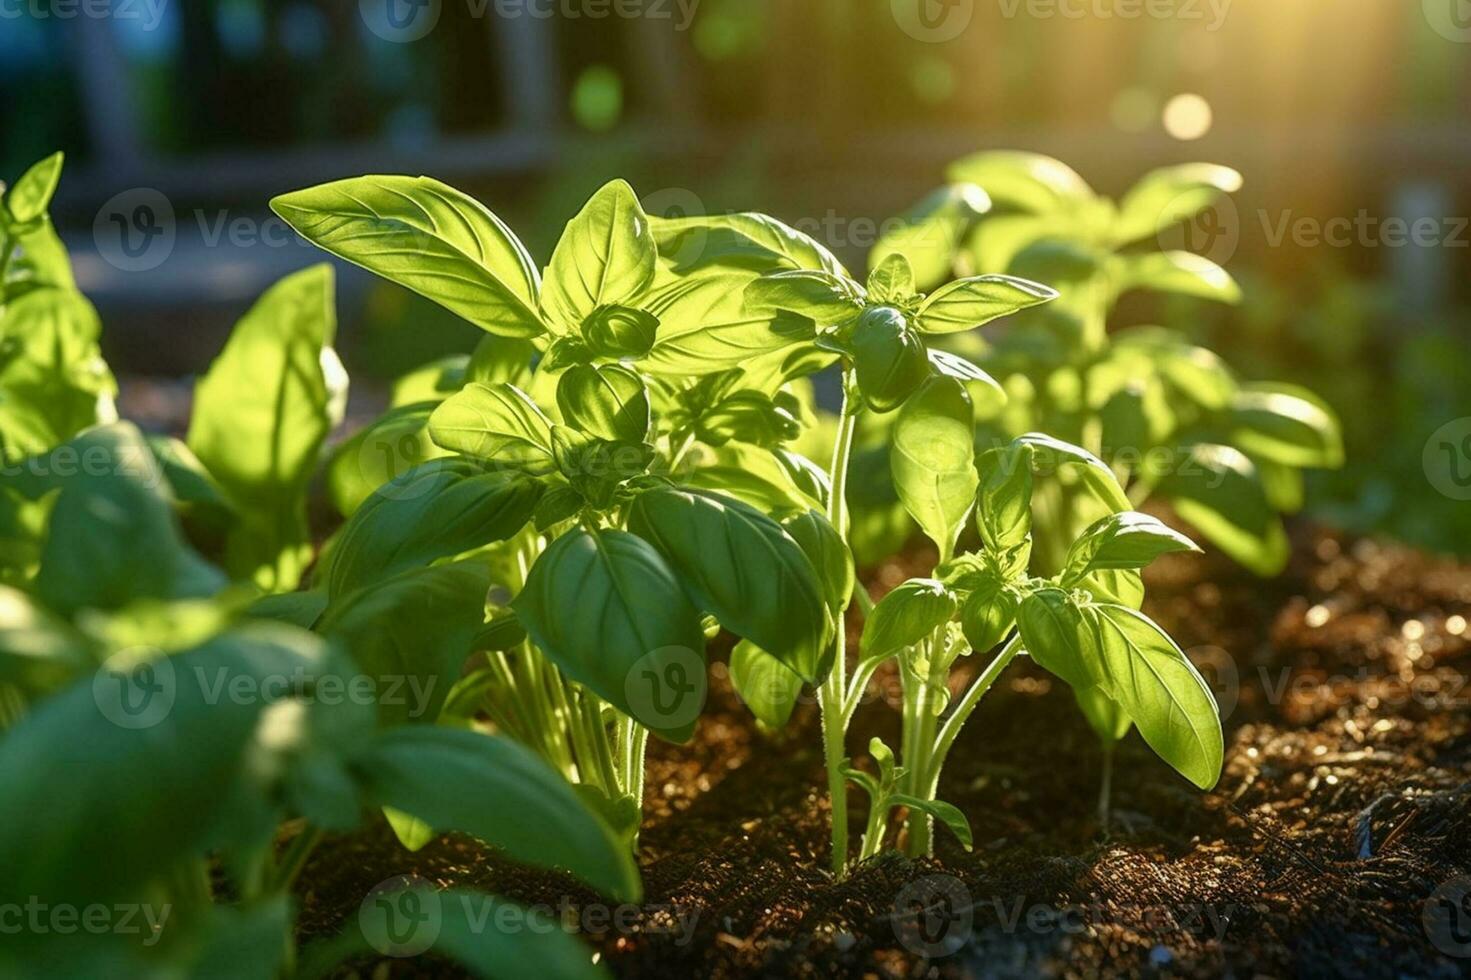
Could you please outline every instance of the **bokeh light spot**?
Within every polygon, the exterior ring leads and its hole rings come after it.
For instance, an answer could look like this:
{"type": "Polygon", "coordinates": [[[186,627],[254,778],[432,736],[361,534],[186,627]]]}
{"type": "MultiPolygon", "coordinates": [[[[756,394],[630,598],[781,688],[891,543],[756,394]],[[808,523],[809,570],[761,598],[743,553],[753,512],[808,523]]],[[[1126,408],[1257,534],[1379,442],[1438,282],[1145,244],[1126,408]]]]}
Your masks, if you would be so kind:
{"type": "Polygon", "coordinates": [[[1208,101],[1198,94],[1186,93],[1172,97],[1163,109],[1163,126],[1170,136],[1183,141],[1197,140],[1206,135],[1213,126],[1213,111],[1208,101]]]}
{"type": "Polygon", "coordinates": [[[577,79],[571,94],[571,112],[576,123],[583,128],[596,132],[604,132],[613,128],[619,121],[623,108],[623,85],[621,77],[611,68],[601,65],[594,65],[584,70],[577,79]]]}

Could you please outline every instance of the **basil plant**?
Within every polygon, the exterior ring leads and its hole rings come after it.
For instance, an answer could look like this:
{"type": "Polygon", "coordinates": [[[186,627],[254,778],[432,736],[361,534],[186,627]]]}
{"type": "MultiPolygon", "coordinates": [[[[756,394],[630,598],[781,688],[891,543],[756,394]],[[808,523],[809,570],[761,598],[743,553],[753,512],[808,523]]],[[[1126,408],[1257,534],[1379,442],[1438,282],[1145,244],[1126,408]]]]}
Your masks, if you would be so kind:
{"type": "Polygon", "coordinates": [[[1139,609],[1145,593],[1138,571],[1162,554],[1197,549],[1189,540],[1151,516],[1133,511],[1110,469],[1088,451],[1041,434],[1027,434],[972,459],[970,410],[953,396],[908,405],[895,427],[895,478],[902,491],[914,482],[900,455],[923,439],[948,455],[967,476],[947,506],[952,522],[974,519],[982,548],[941,561],[933,577],[907,580],[883,597],[865,620],[856,678],[865,681],[886,660],[897,659],[905,695],[898,768],[890,748],[875,738],[869,750],[879,768],[879,778],[849,766],[848,777],[868,792],[871,807],[859,858],[877,855],[883,844],[889,811],[899,805],[908,808],[906,850],[914,857],[931,853],[931,822],[938,817],[970,848],[970,830],[960,810],[935,799],[941,770],[962,726],[1005,668],[1022,653],[1071,686],[1090,724],[1109,747],[1132,728],[1167,762],[1201,789],[1210,789],[1220,776],[1223,747],[1218,711],[1211,692],[1179,647],[1139,609]],[[1057,574],[1044,577],[1031,574],[1034,489],[1059,478],[1089,486],[1111,511],[1074,539],[1057,574]],[[951,704],[950,670],[960,657],[996,652],[951,704]]]}
{"type": "Polygon", "coordinates": [[[434,934],[410,937],[488,977],[514,977],[536,968],[561,977],[601,977],[590,951],[549,923],[514,933],[488,927],[503,900],[462,890],[435,892],[415,882],[383,882],[342,934],[298,949],[292,888],[312,852],[329,834],[350,832],[381,810],[405,833],[464,831],[518,861],[566,870],[600,893],[631,902],[642,890],[626,841],[551,768],[514,741],[456,726],[451,689],[484,631],[489,567],[466,561],[392,570],[331,603],[322,593],[291,592],[312,557],[304,497],[326,434],[337,422],[345,380],[329,348],[335,323],[330,268],[309,268],[277,284],[246,314],[198,388],[187,441],[146,436],[111,411],[111,379],[96,353],[97,318],[76,288],[45,211],[61,165],[53,156],[12,186],[4,199],[0,326],[6,349],[0,490],[0,798],[0,904],[26,910],[26,921],[0,950],[0,973],[7,975],[318,977],[360,954],[406,954],[401,928],[431,904],[440,912],[434,934]]]}
{"type": "MultiPolygon", "coordinates": [[[[678,742],[689,739],[706,697],[706,643],[722,626],[741,640],[733,659],[745,687],[790,691],[822,680],[832,666],[834,620],[852,587],[852,568],[841,540],[819,511],[826,492],[819,469],[786,447],[811,411],[804,393],[788,385],[814,362],[801,354],[811,323],[744,311],[741,290],[757,276],[742,256],[771,257],[738,233],[688,249],[680,223],[651,220],[626,182],[610,182],[569,222],[543,273],[514,233],[479,202],[429,179],[370,175],[279,196],[272,206],[307,239],[463,315],[488,333],[474,352],[406,377],[388,414],[341,447],[329,464],[329,483],[348,520],[327,546],[316,578],[327,628],[353,616],[388,581],[472,564],[487,571],[488,589],[404,595],[404,602],[436,604],[440,616],[474,621],[473,660],[439,710],[450,723],[469,724],[482,713],[574,782],[631,846],[638,832],[647,734],[678,742]]],[[[792,710],[768,697],[757,712],[777,724],[792,710]]],[[[412,824],[398,823],[408,842],[423,836],[412,824]]],[[[370,633],[346,629],[371,645],[370,633]]]]}
{"type": "Polygon", "coordinates": [[[8,188],[0,183],[0,392],[0,462],[11,464],[24,457],[53,448],[89,426],[114,421],[116,384],[99,351],[100,320],[91,303],[77,290],[68,258],[48,216],[48,208],[61,176],[63,159],[59,152],[35,164],[8,188]]]}
{"type": "MultiPolygon", "coordinates": [[[[1287,563],[1288,545],[1279,515],[1299,509],[1303,498],[1303,469],[1340,467],[1343,443],[1336,415],[1319,397],[1292,385],[1242,381],[1214,354],[1161,327],[1139,326],[1109,332],[1119,298],[1138,289],[1236,304],[1242,293],[1229,274],[1208,258],[1190,251],[1152,247],[1241,187],[1241,175],[1227,167],[1195,162],[1149,172],[1118,203],[1099,195],[1072,169],[1048,156],[1004,151],[979,153],[951,164],[941,201],[993,201],[994,208],[922,206],[872,250],[876,264],[897,251],[928,270],[934,285],[977,268],[1043,279],[1060,291],[1059,300],[1022,318],[990,345],[974,343],[968,352],[1004,385],[1008,399],[983,406],[978,426],[982,443],[998,444],[1026,431],[1041,430],[1084,446],[1108,461],[1137,507],[1152,499],[1167,501],[1178,515],[1229,556],[1261,576],[1277,574],[1287,563]]],[[[1044,570],[1055,571],[1073,537],[1101,514],[1061,484],[1038,495],[1037,559],[1044,570]]]]}

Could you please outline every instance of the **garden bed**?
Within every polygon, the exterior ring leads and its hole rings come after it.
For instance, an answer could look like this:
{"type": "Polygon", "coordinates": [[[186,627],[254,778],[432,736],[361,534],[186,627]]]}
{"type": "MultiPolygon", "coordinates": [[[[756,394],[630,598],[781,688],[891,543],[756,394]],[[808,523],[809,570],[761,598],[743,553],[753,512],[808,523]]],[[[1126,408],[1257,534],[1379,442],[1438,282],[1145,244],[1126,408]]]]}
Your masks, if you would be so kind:
{"type": "MultiPolygon", "coordinates": [[[[579,928],[617,975],[642,977],[836,975],[1213,975],[1460,976],[1471,959],[1465,914],[1471,875],[1471,715],[1465,710],[1471,643],[1471,570],[1396,546],[1298,528],[1290,570],[1263,582],[1216,558],[1171,556],[1151,569],[1148,609],[1199,661],[1221,700],[1226,738],[1225,772],[1213,793],[1199,794],[1132,736],[1121,745],[1115,767],[1112,826],[1102,831],[1094,806],[1101,762],[1097,744],[1063,685],[1031,666],[1009,671],[953,751],[939,793],[969,816],[977,844],[971,854],[942,834],[932,863],[885,854],[835,884],[826,870],[827,820],[815,709],[803,705],[789,730],[772,739],[759,733],[716,666],[711,702],[690,745],[652,749],[640,853],[646,896],[639,911],[589,907],[597,898],[569,879],[507,867],[466,837],[443,837],[416,854],[405,853],[382,821],[364,833],[330,839],[315,852],[298,885],[304,939],[348,925],[373,887],[403,873],[441,885],[472,885],[528,903],[544,903],[579,928]],[[949,910],[916,920],[914,907],[949,910]]],[[[362,977],[462,976],[457,966],[428,958],[356,963],[362,977]]],[[[900,716],[877,697],[859,710],[848,744],[855,751],[875,733],[893,739],[900,716]]],[[[871,577],[876,596],[924,564],[922,554],[871,577]]],[[[894,681],[880,674],[871,693],[894,681]]]]}

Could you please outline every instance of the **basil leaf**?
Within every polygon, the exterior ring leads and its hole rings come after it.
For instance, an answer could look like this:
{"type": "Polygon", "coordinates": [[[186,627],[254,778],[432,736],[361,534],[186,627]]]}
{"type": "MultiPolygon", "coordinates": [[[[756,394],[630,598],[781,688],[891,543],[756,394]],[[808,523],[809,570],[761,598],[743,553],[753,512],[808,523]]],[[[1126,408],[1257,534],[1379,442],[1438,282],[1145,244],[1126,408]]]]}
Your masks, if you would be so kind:
{"type": "Polygon", "coordinates": [[[1177,514],[1233,559],[1261,576],[1277,575],[1287,563],[1290,548],[1283,527],[1268,501],[1260,478],[1252,462],[1237,450],[1225,446],[1200,444],[1191,447],[1189,458],[1160,481],[1160,493],[1170,500],[1177,514]]]}
{"type": "Polygon", "coordinates": [[[533,473],[549,472],[553,465],[550,421],[525,392],[510,384],[485,385],[476,383],[469,385],[435,409],[429,419],[428,430],[433,442],[444,449],[524,468],[533,473]]]}
{"type": "Polygon", "coordinates": [[[346,396],[346,376],[331,347],[335,332],[333,270],[323,263],[289,276],[270,288],[236,325],[224,349],[196,387],[187,444],[235,506],[241,519],[227,541],[227,562],[233,573],[274,592],[295,588],[311,555],[311,537],[306,518],[306,488],[314,473],[324,439],[341,418],[346,396]]]}
{"type": "Polygon", "coordinates": [[[39,704],[0,740],[0,776],[7,790],[0,797],[0,860],[7,872],[0,881],[0,901],[58,905],[141,898],[146,887],[185,859],[221,843],[220,833],[237,798],[232,791],[240,777],[265,704],[264,699],[221,696],[210,684],[220,671],[262,676],[290,676],[296,669],[310,669],[321,652],[312,635],[282,627],[251,627],[214,639],[201,648],[124,670],[113,665],[39,704]],[[56,779],[62,772],[85,773],[87,778],[56,779]]]}
{"type": "Polygon", "coordinates": [[[895,489],[908,512],[938,547],[942,562],[951,556],[959,533],[974,504],[979,480],[974,461],[974,413],[964,386],[953,378],[932,377],[904,403],[898,414],[892,434],[890,460],[895,489]]]}
{"type": "Polygon", "coordinates": [[[350,517],[375,490],[421,463],[448,455],[448,451],[439,447],[430,438],[427,430],[431,413],[438,407],[432,402],[422,402],[393,408],[339,444],[330,456],[327,466],[328,493],[334,505],[344,517],[350,517]]]}
{"type": "Polygon", "coordinates": [[[630,852],[619,846],[610,828],[583,805],[568,782],[527,749],[506,738],[439,726],[405,726],[379,733],[354,760],[354,768],[369,802],[410,814],[439,831],[457,831],[473,835],[519,862],[567,870],[604,894],[622,901],[638,901],[642,889],[630,852]]]}
{"type": "Polygon", "coordinates": [[[1023,442],[988,450],[977,463],[981,476],[977,498],[977,525],[983,541],[990,551],[1003,555],[1026,544],[1030,538],[1032,524],[1031,503],[1033,482],[1032,447],[1023,442]]]}
{"type": "Polygon", "coordinates": [[[817,333],[813,322],[803,315],[747,308],[742,292],[753,280],[748,273],[724,273],[679,281],[651,298],[645,307],[660,320],[657,340],[640,367],[649,373],[670,377],[700,376],[740,367],[761,374],[764,359],[786,360],[809,348],[817,333]]]}
{"type": "Polygon", "coordinates": [[[1019,606],[1017,623],[1025,649],[1034,661],[1075,688],[1085,688],[1103,683],[1104,677],[1094,649],[1096,642],[1091,625],[1085,621],[1081,609],[1068,593],[1056,588],[1042,588],[1026,596],[1019,606]]]}
{"type": "Polygon", "coordinates": [[[1211,410],[1225,409],[1235,396],[1238,386],[1230,369],[1220,357],[1208,349],[1188,344],[1164,328],[1132,328],[1115,335],[1113,346],[1116,357],[1137,353],[1149,359],[1177,395],[1211,410]]]}
{"type": "Polygon", "coordinates": [[[1247,384],[1236,395],[1229,411],[1230,442],[1248,454],[1288,466],[1303,468],[1337,468],[1343,465],[1342,436],[1337,418],[1320,399],[1303,389],[1282,384],[1247,384]]]}
{"type": "Polygon", "coordinates": [[[907,259],[901,253],[893,252],[884,257],[870,273],[866,288],[873,303],[898,305],[909,301],[916,293],[914,274],[907,259]]]}
{"type": "Polygon", "coordinates": [[[613,505],[618,487],[627,481],[645,473],[654,456],[653,448],[643,443],[609,440],[585,436],[565,426],[555,426],[552,433],[553,453],[559,471],[588,503],[598,510],[606,510],[613,505]]]}
{"type": "Polygon", "coordinates": [[[613,180],[598,190],[566,227],[551,258],[541,299],[542,308],[557,333],[579,333],[584,321],[600,307],[612,305],[632,305],[653,283],[657,265],[657,252],[648,219],[631,187],[623,180],[613,180]]]}
{"type": "Polygon", "coordinates": [[[1238,304],[1242,297],[1240,287],[1223,268],[1203,256],[1184,251],[1170,251],[1117,256],[1116,287],[1119,294],[1134,289],[1144,289],[1238,304]]]}
{"type": "Polygon", "coordinates": [[[1063,587],[1070,587],[1094,570],[1143,568],[1160,555],[1173,552],[1200,550],[1191,540],[1149,515],[1131,511],[1108,515],[1094,523],[1072,545],[1065,560],[1062,581],[1063,587]]]}
{"type": "Polygon", "coordinates": [[[941,582],[931,579],[911,579],[893,589],[879,601],[866,619],[860,643],[860,656],[866,662],[885,659],[929,637],[935,630],[953,617],[957,609],[957,598],[941,582]]]}
{"type": "Polygon", "coordinates": [[[1228,167],[1205,163],[1187,163],[1153,170],[1139,180],[1120,202],[1118,219],[1113,234],[1114,244],[1121,245],[1157,236],[1169,227],[1192,218],[1213,205],[1224,196],[1239,191],[1243,183],[1242,174],[1228,167]]]}
{"type": "Polygon", "coordinates": [[[1023,279],[1001,275],[984,275],[951,282],[934,292],[920,305],[916,318],[916,329],[925,334],[946,334],[973,329],[994,320],[1057,298],[1058,292],[1048,287],[1023,279]]]}
{"type": "Polygon", "coordinates": [[[995,400],[1003,403],[1007,396],[1000,385],[990,374],[961,355],[936,348],[930,348],[927,352],[930,362],[937,373],[965,382],[980,382],[993,391],[995,400]]]}
{"type": "Polygon", "coordinates": [[[26,224],[45,215],[60,179],[64,156],[61,152],[56,152],[33,165],[11,187],[4,191],[4,204],[13,221],[18,224],[26,224]]]}
{"type": "Polygon", "coordinates": [[[533,522],[538,532],[545,533],[558,524],[571,519],[577,515],[584,505],[584,498],[571,485],[557,485],[548,490],[538,503],[533,514],[533,522]]]}
{"type": "Polygon", "coordinates": [[[1119,704],[1112,700],[1100,687],[1072,688],[1076,702],[1097,737],[1106,748],[1123,739],[1133,725],[1132,720],[1119,704]]]}
{"type": "Polygon", "coordinates": [[[464,384],[477,382],[490,386],[505,383],[523,386],[528,382],[537,350],[531,341],[518,338],[503,337],[492,334],[481,338],[477,343],[464,370],[464,384]]]}
{"type": "MultiPolygon", "coordinates": [[[[438,403],[461,389],[467,381],[466,374],[469,364],[469,354],[451,355],[428,362],[413,370],[396,378],[392,386],[389,404],[390,409],[407,405],[427,402],[438,403]]],[[[490,335],[486,335],[485,340],[507,340],[490,335]]]]}
{"type": "Polygon", "coordinates": [[[889,225],[870,251],[869,262],[871,268],[877,268],[888,255],[901,254],[911,269],[914,285],[921,290],[931,289],[950,278],[961,241],[975,220],[991,209],[991,200],[981,188],[969,183],[959,183],[933,191],[889,225]]]}
{"type": "Polygon", "coordinates": [[[329,596],[338,597],[401,572],[510,538],[526,525],[542,495],[542,483],[517,472],[487,472],[481,464],[463,457],[433,461],[419,466],[376,491],[343,527],[334,544],[324,578],[329,596]]]}
{"type": "Polygon", "coordinates": [[[1112,470],[1093,454],[1079,447],[1041,433],[1029,433],[1018,438],[1016,442],[1033,448],[1032,462],[1034,470],[1038,475],[1061,474],[1075,479],[1088,494],[1109,511],[1117,512],[1131,509],[1129,501],[1112,470]]]}
{"type": "Polygon", "coordinates": [[[1021,151],[983,151],[964,158],[951,164],[947,170],[947,179],[953,182],[969,182],[983,187],[994,201],[1033,213],[1045,213],[1091,201],[1095,196],[1083,178],[1061,161],[1039,154],[1021,151]]]}
{"type": "Polygon", "coordinates": [[[162,488],[163,479],[148,443],[131,423],[118,423],[88,430],[47,455],[12,467],[0,480],[18,495],[33,501],[59,490],[51,506],[34,587],[37,597],[52,610],[66,616],[83,609],[120,609],[139,599],[210,598],[226,585],[224,577],[189,546],[162,488]]]}
{"type": "Polygon", "coordinates": [[[750,444],[731,442],[711,452],[708,463],[703,463],[684,478],[684,482],[693,488],[726,494],[767,513],[777,513],[823,506],[823,499],[797,484],[791,470],[773,453],[750,444]]]}
{"type": "Polygon", "coordinates": [[[630,507],[628,525],[631,531],[653,544],[674,568],[696,606],[714,615],[724,628],[759,645],[808,682],[818,683],[830,667],[831,652],[826,643],[826,616],[823,590],[811,561],[794,540],[772,518],[737,500],[711,493],[667,488],[649,490],[639,495],[630,507]]]}
{"type": "Polygon", "coordinates": [[[1083,610],[1095,629],[1101,673],[1100,688],[1129,715],[1145,740],[1158,755],[1198,787],[1209,791],[1219,778],[1223,756],[1223,739],[1217,707],[1210,689],[1174,641],[1142,613],[1119,605],[1092,605],[1083,610]]]}
{"type": "Polygon", "coordinates": [[[524,588],[511,604],[535,644],[571,678],[669,741],[685,741],[692,735],[705,690],[704,641],[698,612],[685,596],[675,572],[653,546],[634,534],[614,530],[591,531],[579,528],[557,538],[533,565],[524,588]]]}
{"type": "Polygon", "coordinates": [[[117,385],[99,351],[100,320],[92,304],[77,292],[41,286],[10,299],[0,306],[0,329],[5,343],[0,367],[0,461],[9,462],[51,450],[91,426],[116,420],[114,397],[117,385]]]}
{"type": "Polygon", "coordinates": [[[824,271],[847,278],[847,272],[827,248],[809,236],[767,215],[758,213],[735,213],[722,215],[650,218],[661,257],[670,263],[678,275],[685,275],[715,267],[745,269],[761,273],[786,269],[808,269],[824,271]]]}
{"type": "Polygon", "coordinates": [[[864,289],[846,277],[823,271],[799,269],[766,274],[752,281],[745,289],[745,302],[748,309],[759,313],[770,314],[785,311],[809,318],[824,326],[835,326],[850,322],[862,309],[866,299],[864,289]]]}
{"type": "Polygon", "coordinates": [[[1145,593],[1142,577],[1138,571],[1127,569],[1103,569],[1092,571],[1077,581],[1075,588],[1091,595],[1094,600],[1126,606],[1137,609],[1142,607],[1145,593]]]}
{"type": "Polygon", "coordinates": [[[785,441],[796,439],[801,435],[801,425],[790,413],[776,405],[772,398],[762,392],[750,389],[743,389],[729,394],[701,414],[696,423],[696,433],[702,442],[717,447],[734,440],[770,449],[785,441]]]}
{"type": "Polygon", "coordinates": [[[799,545],[817,572],[829,610],[835,616],[840,614],[850,602],[856,583],[856,575],[853,557],[847,544],[823,514],[810,508],[804,512],[781,521],[782,527],[799,545]]]}
{"type": "Polygon", "coordinates": [[[608,358],[641,357],[649,353],[655,342],[659,325],[657,317],[644,311],[613,305],[598,307],[582,324],[582,334],[589,350],[595,355],[608,358]]]}
{"type": "Polygon", "coordinates": [[[732,650],[729,661],[730,678],[735,691],[761,724],[773,731],[784,727],[790,719],[803,685],[802,679],[778,659],[747,639],[741,639],[732,650]]]}
{"type": "Polygon", "coordinates": [[[1013,596],[1003,589],[1000,579],[992,577],[991,581],[973,590],[966,598],[960,610],[962,631],[975,652],[983,653],[992,649],[1004,639],[1010,631],[1017,617],[1018,605],[1013,596]]]}
{"type": "Polygon", "coordinates": [[[485,620],[485,597],[490,585],[489,572],[483,561],[469,561],[426,568],[415,568],[354,592],[329,606],[317,630],[341,641],[363,674],[379,688],[375,701],[382,724],[432,723],[475,644],[485,620]]]}
{"type": "Polygon", "coordinates": [[[86,637],[63,620],[52,615],[24,592],[8,586],[0,586],[0,683],[14,686],[29,699],[45,696],[63,688],[73,678],[96,667],[96,654],[86,637]]]}
{"type": "Polygon", "coordinates": [[[558,384],[556,398],[564,420],[570,425],[587,433],[604,439],[638,443],[643,441],[650,428],[651,416],[649,393],[642,379],[634,372],[622,366],[612,365],[597,367],[589,365],[576,365],[565,371],[558,384]]]}
{"type": "Polygon", "coordinates": [[[951,831],[967,852],[974,848],[972,834],[968,820],[958,808],[943,801],[922,799],[901,792],[889,796],[889,804],[900,805],[928,814],[938,820],[951,831]]]}
{"type": "Polygon", "coordinates": [[[536,268],[524,246],[505,223],[474,199],[436,180],[425,177],[378,175],[336,181],[278,196],[271,201],[271,208],[300,234],[327,251],[428,298],[488,332],[507,337],[534,337],[547,332],[536,311],[540,283],[536,268]]]}

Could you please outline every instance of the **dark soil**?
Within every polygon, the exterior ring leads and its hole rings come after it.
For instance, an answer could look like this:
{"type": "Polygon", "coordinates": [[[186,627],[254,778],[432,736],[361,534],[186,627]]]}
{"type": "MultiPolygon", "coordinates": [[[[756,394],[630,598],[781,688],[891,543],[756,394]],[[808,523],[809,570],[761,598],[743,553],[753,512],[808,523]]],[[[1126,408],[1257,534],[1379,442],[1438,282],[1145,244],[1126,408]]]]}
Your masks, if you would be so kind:
{"type": "MultiPolygon", "coordinates": [[[[814,706],[803,706],[789,731],[774,739],[758,734],[716,664],[712,701],[692,745],[652,749],[640,859],[647,895],[631,929],[617,931],[590,917],[583,932],[615,974],[636,977],[1147,975],[1451,977],[1471,974],[1471,624],[1471,570],[1397,547],[1300,530],[1292,569],[1274,581],[1257,580],[1221,560],[1189,557],[1157,563],[1148,607],[1212,677],[1225,716],[1226,764],[1217,789],[1202,794],[1173,773],[1133,734],[1117,752],[1111,827],[1100,828],[1095,808],[1101,755],[1066,689],[1027,663],[1012,667],[976,712],[951,755],[939,793],[969,816],[978,846],[969,854],[940,830],[935,861],[883,855],[836,884],[825,871],[828,821],[814,706]]],[[[582,908],[598,899],[566,878],[508,867],[465,838],[445,837],[415,855],[404,852],[381,822],[362,833],[325,842],[302,875],[303,933],[319,937],[352,922],[362,898],[383,880],[410,873],[442,885],[473,886],[525,902],[582,908]]],[[[860,755],[874,733],[897,745],[898,713],[881,676],[850,732],[849,749],[860,755]]],[[[427,958],[356,964],[364,977],[461,976],[453,965],[427,958]]],[[[876,595],[923,565],[922,557],[875,572],[876,595]]],[[[854,839],[863,815],[862,796],[855,793],[854,839]]]]}

